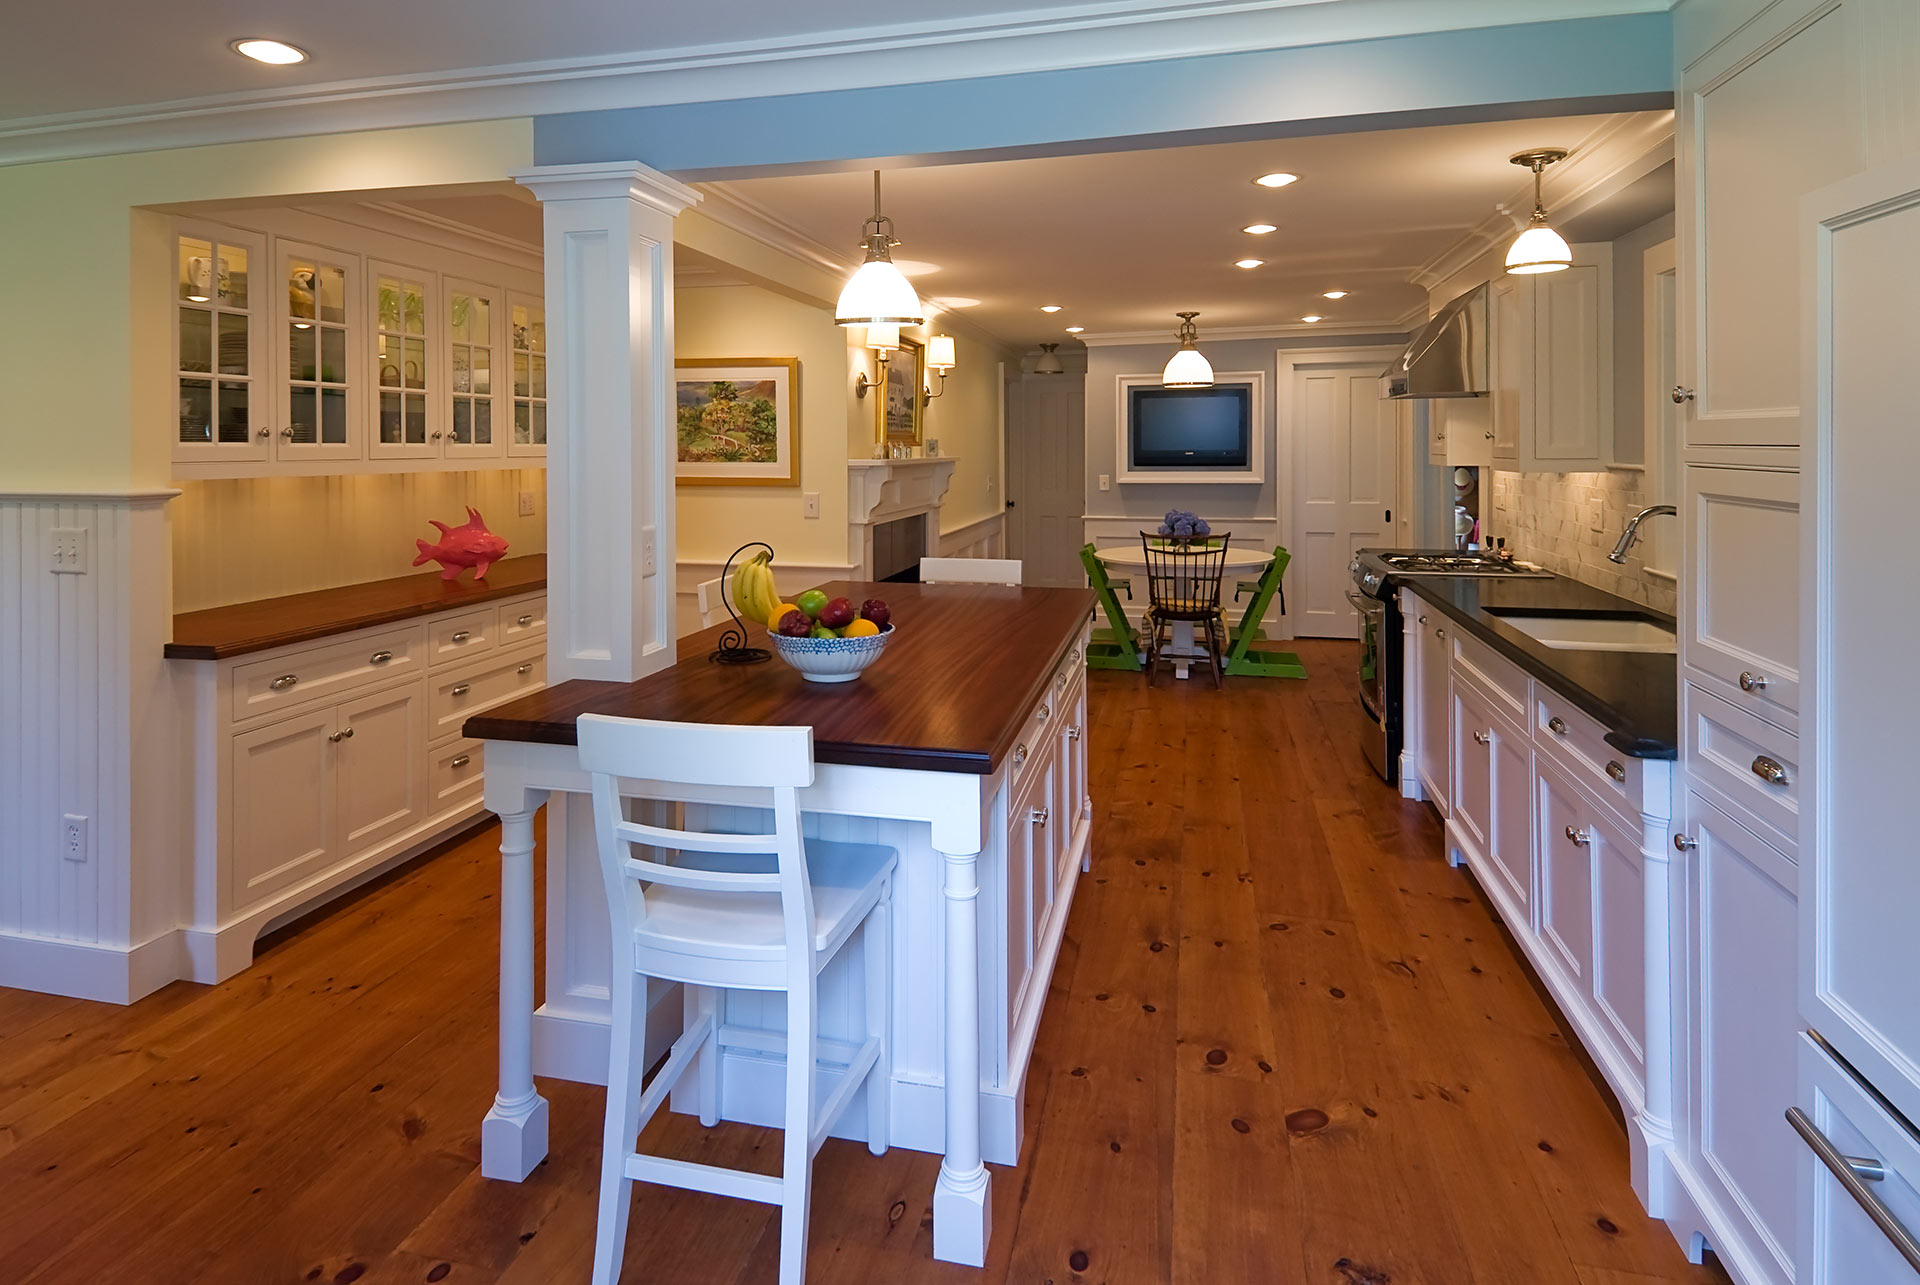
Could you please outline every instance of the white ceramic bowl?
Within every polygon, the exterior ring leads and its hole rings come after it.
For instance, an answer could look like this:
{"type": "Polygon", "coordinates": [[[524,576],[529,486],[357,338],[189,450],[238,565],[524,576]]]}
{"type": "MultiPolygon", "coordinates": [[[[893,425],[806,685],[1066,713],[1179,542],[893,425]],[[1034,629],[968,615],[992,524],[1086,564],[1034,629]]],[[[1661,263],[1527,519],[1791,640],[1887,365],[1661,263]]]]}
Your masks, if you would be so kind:
{"type": "Polygon", "coordinates": [[[837,638],[790,637],[774,633],[768,635],[771,647],[780,658],[797,670],[808,681],[823,683],[840,683],[854,680],[879,657],[892,635],[894,628],[890,622],[880,634],[870,636],[837,638]]]}

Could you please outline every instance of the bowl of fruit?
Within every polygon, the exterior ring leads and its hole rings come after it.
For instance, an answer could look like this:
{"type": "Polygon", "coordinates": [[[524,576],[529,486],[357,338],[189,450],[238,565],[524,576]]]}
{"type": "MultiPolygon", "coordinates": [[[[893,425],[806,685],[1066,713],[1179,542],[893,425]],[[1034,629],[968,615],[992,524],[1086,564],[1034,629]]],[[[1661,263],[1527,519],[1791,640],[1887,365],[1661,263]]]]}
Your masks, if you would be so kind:
{"type": "Polygon", "coordinates": [[[853,681],[879,657],[893,633],[889,609],[883,601],[872,598],[857,606],[844,596],[830,599],[818,589],[797,595],[793,602],[777,604],[768,616],[769,639],[775,653],[810,682],[835,683],[853,681]]]}

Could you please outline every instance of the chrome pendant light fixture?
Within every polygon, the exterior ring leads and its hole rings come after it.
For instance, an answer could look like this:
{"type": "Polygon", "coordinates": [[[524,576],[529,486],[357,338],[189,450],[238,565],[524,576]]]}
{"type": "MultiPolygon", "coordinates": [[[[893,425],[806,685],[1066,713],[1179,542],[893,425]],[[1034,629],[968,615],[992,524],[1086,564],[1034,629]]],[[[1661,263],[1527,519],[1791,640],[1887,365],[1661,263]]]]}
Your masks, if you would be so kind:
{"type": "Polygon", "coordinates": [[[1060,346],[1056,343],[1040,343],[1041,356],[1036,359],[1032,372],[1037,375],[1057,375],[1065,373],[1065,367],[1055,350],[1060,346]]]}
{"type": "Polygon", "coordinates": [[[1191,311],[1176,313],[1182,319],[1178,334],[1181,346],[1170,358],[1163,371],[1162,386],[1173,388],[1211,387],[1214,383],[1214,374],[1210,364],[1197,348],[1197,329],[1193,320],[1199,313],[1191,311]]]}
{"type": "Polygon", "coordinates": [[[1571,250],[1564,238],[1550,226],[1541,196],[1541,176],[1545,167],[1564,159],[1568,154],[1565,149],[1547,148],[1518,153],[1509,158],[1513,164],[1529,167],[1534,175],[1535,206],[1528,227],[1522,231],[1509,248],[1505,260],[1506,272],[1517,275],[1547,273],[1566,269],[1572,262],[1571,250]]]}
{"type": "Polygon", "coordinates": [[[898,243],[893,236],[893,222],[881,212],[880,172],[874,171],[874,214],[862,225],[866,259],[845,285],[836,306],[836,323],[842,326],[916,326],[925,321],[923,305],[906,277],[891,260],[891,249],[898,243]]]}

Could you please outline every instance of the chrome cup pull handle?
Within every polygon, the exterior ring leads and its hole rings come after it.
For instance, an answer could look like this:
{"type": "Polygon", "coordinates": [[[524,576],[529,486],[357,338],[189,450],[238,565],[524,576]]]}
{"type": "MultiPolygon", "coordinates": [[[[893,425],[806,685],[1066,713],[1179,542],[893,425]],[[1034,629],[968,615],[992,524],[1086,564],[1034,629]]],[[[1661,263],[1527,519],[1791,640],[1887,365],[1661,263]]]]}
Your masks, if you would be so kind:
{"type": "Polygon", "coordinates": [[[464,753],[455,757],[449,761],[449,768],[455,770],[463,768],[469,764],[471,760],[470,755],[464,753]]]}
{"type": "Polygon", "coordinates": [[[517,624],[522,627],[530,626],[535,619],[532,613],[520,615],[517,619],[517,624]]]}
{"type": "Polygon", "coordinates": [[[461,630],[453,633],[450,637],[450,641],[455,644],[462,644],[469,640],[471,633],[467,630],[461,630]]]}
{"type": "Polygon", "coordinates": [[[1609,760],[1605,767],[1606,774],[1615,781],[1622,784],[1626,782],[1627,774],[1623,764],[1617,761],[1609,760]]]}
{"type": "Polygon", "coordinates": [[[450,689],[450,696],[459,697],[466,695],[470,690],[470,684],[466,683],[461,683],[454,686],[450,689]]]}
{"type": "Polygon", "coordinates": [[[1763,754],[1755,757],[1751,765],[1752,772],[1761,779],[1771,785],[1784,787],[1789,784],[1789,775],[1784,765],[1772,757],[1763,754]]]}
{"type": "Polygon", "coordinates": [[[369,659],[369,663],[375,665],[379,665],[387,663],[392,659],[392,651],[383,649],[372,654],[369,659]]]}
{"type": "Polygon", "coordinates": [[[274,691],[286,691],[297,685],[298,677],[294,674],[287,674],[274,679],[270,684],[270,689],[274,691]]]}
{"type": "Polygon", "coordinates": [[[533,670],[534,666],[532,662],[528,662],[522,664],[517,667],[516,673],[520,675],[525,675],[530,674],[533,670]]]}
{"type": "Polygon", "coordinates": [[[1547,729],[1557,735],[1565,735],[1567,731],[1567,724],[1558,716],[1551,716],[1547,721],[1547,729]]]}

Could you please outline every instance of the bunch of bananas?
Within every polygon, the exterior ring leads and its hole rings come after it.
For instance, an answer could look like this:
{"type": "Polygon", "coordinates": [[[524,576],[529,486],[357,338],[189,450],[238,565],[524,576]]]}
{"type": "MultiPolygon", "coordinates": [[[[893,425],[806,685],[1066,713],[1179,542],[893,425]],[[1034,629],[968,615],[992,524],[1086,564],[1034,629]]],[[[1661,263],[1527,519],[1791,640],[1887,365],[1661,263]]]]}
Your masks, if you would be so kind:
{"type": "Polygon", "coordinates": [[[730,594],[733,606],[744,617],[771,626],[774,622],[771,618],[783,603],[775,586],[770,565],[772,554],[765,550],[759,550],[733,570],[730,586],[730,594]]]}

